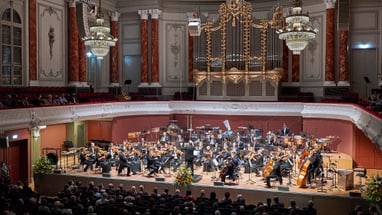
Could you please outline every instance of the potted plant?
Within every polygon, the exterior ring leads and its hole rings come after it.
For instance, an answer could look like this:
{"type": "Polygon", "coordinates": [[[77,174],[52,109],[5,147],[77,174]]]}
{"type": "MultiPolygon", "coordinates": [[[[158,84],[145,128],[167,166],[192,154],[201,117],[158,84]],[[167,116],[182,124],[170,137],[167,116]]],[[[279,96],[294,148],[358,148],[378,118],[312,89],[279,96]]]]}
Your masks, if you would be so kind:
{"type": "Polygon", "coordinates": [[[53,169],[53,165],[51,164],[50,160],[45,157],[41,157],[37,160],[36,160],[33,166],[33,177],[35,188],[36,191],[39,186],[39,183],[43,176],[49,173],[52,173],[53,169]]]}
{"type": "Polygon", "coordinates": [[[379,213],[380,214],[382,214],[382,177],[377,174],[378,175],[374,175],[367,179],[366,184],[366,185],[362,191],[362,197],[372,205],[375,206],[379,213]]]}

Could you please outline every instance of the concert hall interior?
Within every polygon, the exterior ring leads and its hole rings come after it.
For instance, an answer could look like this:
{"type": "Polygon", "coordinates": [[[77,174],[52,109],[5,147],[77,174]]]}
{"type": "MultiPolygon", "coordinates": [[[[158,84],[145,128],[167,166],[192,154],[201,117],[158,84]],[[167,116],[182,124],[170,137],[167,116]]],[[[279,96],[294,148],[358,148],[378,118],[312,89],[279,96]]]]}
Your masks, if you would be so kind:
{"type": "MultiPolygon", "coordinates": [[[[365,196],[369,180],[382,175],[382,79],[380,43],[382,45],[382,0],[351,1],[347,0],[217,0],[144,0],[138,1],[116,0],[2,0],[0,6],[0,147],[1,189],[24,183],[40,198],[36,204],[43,205],[44,197],[57,200],[70,183],[75,182],[89,188],[90,184],[99,185],[98,199],[107,193],[100,191],[108,185],[126,189],[143,186],[147,192],[168,190],[171,195],[185,195],[188,190],[196,198],[203,190],[207,196],[216,194],[219,201],[229,192],[232,199],[239,196],[244,197],[246,214],[257,214],[254,209],[261,202],[276,198],[286,204],[282,214],[293,214],[287,205],[293,200],[302,209],[313,203],[318,215],[350,214],[355,207],[362,206],[365,212],[372,205],[365,196]]],[[[200,205],[201,201],[194,201],[197,214],[219,214],[214,211],[205,212],[200,205]]],[[[240,211],[228,210],[217,203],[212,209],[221,211],[224,215],[240,211]]],[[[114,214],[100,212],[96,205],[86,205],[82,212],[94,210],[100,214],[114,214]]],[[[0,205],[0,213],[8,210],[5,203],[0,205]]],[[[181,213],[185,214],[186,206],[181,204],[181,213]]],[[[118,205],[127,210],[128,202],[118,205]]],[[[8,206],[15,210],[17,203],[8,206]]],[[[152,213],[159,212],[153,206],[152,213]]],[[[109,195],[108,200],[118,197],[109,195]]],[[[310,214],[305,210],[299,214],[310,214]]]]}

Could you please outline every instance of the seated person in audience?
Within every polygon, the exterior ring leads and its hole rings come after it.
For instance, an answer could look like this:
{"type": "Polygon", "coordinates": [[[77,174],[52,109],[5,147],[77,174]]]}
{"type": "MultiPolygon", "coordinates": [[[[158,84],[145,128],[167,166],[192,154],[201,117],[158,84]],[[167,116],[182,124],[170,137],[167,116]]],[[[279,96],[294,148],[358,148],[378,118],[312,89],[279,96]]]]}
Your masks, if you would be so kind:
{"type": "Polygon", "coordinates": [[[60,100],[58,95],[54,95],[52,102],[52,104],[59,105],[60,104],[60,100]]]}
{"type": "Polygon", "coordinates": [[[32,105],[29,101],[28,97],[24,97],[21,101],[22,106],[27,107],[33,106],[32,105]]]}
{"type": "Polygon", "coordinates": [[[5,98],[3,101],[3,105],[6,107],[11,108],[15,106],[14,99],[13,101],[13,96],[11,94],[7,94],[6,100],[5,98]]]}
{"type": "Polygon", "coordinates": [[[73,94],[69,94],[67,99],[68,103],[73,104],[77,104],[78,102],[78,100],[76,96],[76,93],[71,93],[73,94]]]}
{"type": "Polygon", "coordinates": [[[58,97],[59,103],[60,104],[67,104],[68,102],[68,100],[66,98],[65,93],[63,93],[58,97]]]}

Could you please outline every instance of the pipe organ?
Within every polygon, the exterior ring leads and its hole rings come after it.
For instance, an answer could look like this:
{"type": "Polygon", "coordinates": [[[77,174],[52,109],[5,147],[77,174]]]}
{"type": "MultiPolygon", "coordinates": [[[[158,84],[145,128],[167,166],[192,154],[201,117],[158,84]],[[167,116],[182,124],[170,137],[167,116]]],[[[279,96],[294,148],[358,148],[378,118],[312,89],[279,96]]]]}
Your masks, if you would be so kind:
{"type": "Polygon", "coordinates": [[[282,74],[282,43],[278,38],[276,30],[282,27],[284,23],[282,13],[282,8],[277,6],[271,20],[260,20],[252,19],[252,9],[250,3],[240,0],[227,0],[227,2],[220,5],[219,14],[219,19],[214,22],[207,22],[202,24],[201,33],[199,37],[194,37],[194,52],[193,79],[196,86],[197,96],[197,100],[242,100],[275,101],[278,99],[278,87],[282,74]]]}

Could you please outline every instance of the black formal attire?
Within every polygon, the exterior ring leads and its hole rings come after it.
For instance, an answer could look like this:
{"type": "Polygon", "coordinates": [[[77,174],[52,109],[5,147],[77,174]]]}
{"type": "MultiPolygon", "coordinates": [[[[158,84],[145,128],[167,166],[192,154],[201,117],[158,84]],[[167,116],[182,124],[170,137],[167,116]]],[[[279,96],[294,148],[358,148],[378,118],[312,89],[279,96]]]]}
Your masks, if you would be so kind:
{"type": "Polygon", "coordinates": [[[311,184],[311,179],[313,179],[318,175],[319,175],[321,170],[322,164],[322,156],[320,152],[321,151],[316,151],[309,159],[310,163],[311,163],[309,167],[308,168],[308,172],[307,170],[308,176],[308,184],[311,184]]]}
{"type": "Polygon", "coordinates": [[[273,178],[277,178],[280,184],[284,183],[283,182],[282,176],[281,173],[281,167],[282,161],[277,161],[273,166],[273,168],[272,172],[266,177],[266,183],[267,187],[271,187],[270,183],[270,179],[273,178]]]}
{"type": "Polygon", "coordinates": [[[194,155],[194,151],[195,147],[193,145],[189,145],[189,146],[183,148],[183,149],[185,152],[185,160],[186,168],[190,168],[191,170],[192,177],[194,174],[194,169],[193,165],[194,155]]]}
{"type": "Polygon", "coordinates": [[[120,175],[123,169],[126,168],[127,168],[127,176],[130,176],[131,166],[131,164],[129,164],[128,158],[125,154],[124,152],[120,152],[119,155],[119,160],[118,175],[120,175]]]}
{"type": "Polygon", "coordinates": [[[221,176],[221,182],[225,182],[226,176],[228,176],[232,179],[235,180],[235,178],[236,178],[234,174],[235,174],[235,169],[236,167],[234,161],[231,159],[230,159],[227,164],[225,168],[223,168],[221,176]]]}
{"type": "Polygon", "coordinates": [[[158,168],[157,159],[147,154],[146,156],[147,162],[147,167],[149,171],[149,175],[155,174],[155,176],[157,172],[158,174],[158,168]]]}
{"type": "Polygon", "coordinates": [[[290,134],[290,129],[286,127],[284,128],[282,128],[281,131],[281,136],[289,136],[290,134]]]}

